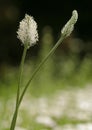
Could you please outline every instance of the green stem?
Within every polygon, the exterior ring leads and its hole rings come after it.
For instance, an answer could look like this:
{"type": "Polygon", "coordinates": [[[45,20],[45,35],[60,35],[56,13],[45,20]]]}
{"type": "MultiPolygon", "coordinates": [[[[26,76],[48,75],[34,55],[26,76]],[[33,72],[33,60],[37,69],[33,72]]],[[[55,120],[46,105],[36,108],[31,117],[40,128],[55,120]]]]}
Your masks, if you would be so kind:
{"type": "Polygon", "coordinates": [[[47,60],[54,52],[61,43],[65,38],[66,37],[62,36],[60,38],[51,50],[43,60],[42,60],[33,73],[30,79],[24,88],[20,97],[18,106],[20,106],[22,100],[26,91],[32,80],[35,76],[36,74],[42,66],[47,60]]]}
{"type": "Polygon", "coordinates": [[[22,57],[21,60],[20,69],[19,78],[18,85],[17,96],[16,103],[17,105],[19,100],[20,88],[23,74],[24,63],[26,55],[27,49],[27,44],[25,44],[22,57]]]}
{"type": "Polygon", "coordinates": [[[10,130],[14,130],[15,128],[17,118],[19,105],[18,105],[20,93],[21,82],[22,80],[23,71],[24,63],[26,55],[27,49],[27,45],[26,43],[24,48],[22,57],[20,67],[19,79],[18,84],[17,95],[16,102],[16,106],[14,114],[12,120],[10,130]]]}

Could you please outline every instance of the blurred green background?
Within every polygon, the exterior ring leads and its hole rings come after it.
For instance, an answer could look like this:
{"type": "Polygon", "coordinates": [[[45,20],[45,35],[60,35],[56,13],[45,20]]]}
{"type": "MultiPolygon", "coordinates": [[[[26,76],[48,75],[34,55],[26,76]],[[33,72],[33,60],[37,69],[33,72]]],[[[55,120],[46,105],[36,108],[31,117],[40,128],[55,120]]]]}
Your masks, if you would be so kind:
{"type": "MultiPolygon", "coordinates": [[[[87,123],[92,120],[89,115],[85,116],[79,115],[82,119],[78,118],[79,119],[73,117],[77,117],[77,113],[86,112],[83,110],[80,111],[75,105],[76,103],[75,99],[81,99],[81,98],[78,94],[75,98],[76,92],[81,95],[83,93],[88,96],[91,91],[92,83],[92,15],[91,0],[83,1],[75,0],[77,1],[70,0],[66,0],[62,1],[62,0],[53,1],[43,0],[45,1],[37,0],[39,1],[33,0],[0,0],[0,120],[1,124],[0,128],[3,130],[8,130],[8,129],[14,108],[15,98],[17,89],[17,85],[19,70],[19,66],[23,50],[23,46],[21,46],[21,42],[17,39],[17,35],[16,32],[18,28],[20,20],[24,19],[25,13],[33,16],[38,24],[39,42],[34,46],[29,49],[27,53],[25,67],[24,65],[23,86],[24,86],[30,77],[35,68],[46,55],[56,42],[60,36],[61,29],[71,16],[72,10],[76,9],[79,14],[79,18],[74,30],[70,37],[64,40],[62,45],[59,46],[55,52],[44,65],[37,74],[31,85],[28,90],[25,98],[24,103],[21,108],[19,117],[16,130],[26,130],[22,128],[25,128],[35,130],[59,130],[59,128],[50,126],[39,125],[40,123],[35,122],[35,117],[39,121],[38,115],[44,114],[44,117],[48,115],[48,113],[43,114],[46,108],[48,112],[50,110],[46,106],[42,105],[46,101],[49,106],[55,110],[55,106],[60,107],[56,111],[61,107],[63,108],[63,106],[58,106],[57,104],[60,91],[63,99],[59,102],[66,102],[67,97],[70,99],[66,108],[64,108],[65,112],[63,116],[61,116],[57,119],[53,114],[51,118],[55,120],[58,125],[70,124],[87,123]],[[68,118],[67,112],[71,114],[71,116],[73,111],[76,114],[68,118]],[[35,110],[37,106],[36,103],[41,104],[37,107],[43,111],[35,110]],[[54,98],[52,96],[59,92],[54,98]],[[34,112],[29,115],[30,111],[34,112]],[[46,98],[44,102],[44,96],[46,98]],[[32,103],[32,106],[28,105],[32,103]],[[42,98],[40,102],[40,97],[42,98]],[[36,101],[34,101],[36,97],[36,101]],[[53,100],[55,101],[53,104],[53,100]],[[90,85],[90,87],[87,86],[90,85]]],[[[88,107],[87,106],[85,102],[91,103],[86,98],[82,98],[83,100],[80,104],[84,103],[84,108],[88,107]]],[[[89,109],[87,109],[88,112],[91,108],[91,106],[89,109]]],[[[92,99],[91,95],[89,99],[92,99]]],[[[62,126],[62,130],[64,129],[62,126]]]]}
{"type": "MultiPolygon", "coordinates": [[[[71,80],[70,74],[73,78],[80,74],[81,73],[83,78],[84,75],[84,79],[82,78],[83,82],[86,78],[91,81],[91,68],[92,46],[91,31],[92,23],[92,16],[91,1],[80,2],[78,0],[74,2],[72,0],[68,1],[67,0],[63,1],[47,1],[49,0],[44,1],[38,0],[40,1],[26,0],[28,1],[23,0],[17,1],[19,0],[1,0],[0,3],[0,82],[3,82],[3,80],[7,74],[8,67],[13,68],[17,68],[19,65],[23,49],[23,46],[21,46],[21,42],[17,39],[16,32],[18,28],[20,20],[24,19],[25,13],[27,13],[33,16],[38,24],[39,40],[39,42],[34,46],[29,49],[27,55],[26,60],[32,62],[33,66],[34,66],[39,63],[36,62],[40,62],[41,55],[43,57],[47,54],[49,50],[55,43],[58,39],[59,38],[61,29],[71,16],[72,10],[77,9],[79,14],[79,18],[74,30],[70,37],[65,40],[64,39],[63,45],[60,45],[56,51],[53,57],[52,59],[51,57],[53,63],[51,69],[53,68],[52,76],[50,77],[53,77],[57,79],[65,77],[69,80],[71,80]]],[[[81,78],[79,78],[75,80],[79,80],[81,78]]],[[[75,84],[78,83],[77,81],[75,84]]]]}

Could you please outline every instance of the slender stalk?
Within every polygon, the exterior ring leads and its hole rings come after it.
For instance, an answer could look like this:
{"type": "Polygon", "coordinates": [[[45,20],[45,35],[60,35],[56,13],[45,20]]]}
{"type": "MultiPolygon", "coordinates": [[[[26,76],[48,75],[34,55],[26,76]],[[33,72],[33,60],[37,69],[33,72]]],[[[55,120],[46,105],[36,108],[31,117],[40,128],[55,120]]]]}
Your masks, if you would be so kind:
{"type": "Polygon", "coordinates": [[[42,60],[33,73],[30,79],[24,88],[20,97],[18,106],[20,106],[22,100],[26,91],[32,80],[35,76],[36,74],[42,66],[47,60],[54,52],[61,43],[61,42],[66,38],[62,35],[55,45],[54,46],[43,60],[42,60]]]}
{"type": "Polygon", "coordinates": [[[16,104],[18,104],[20,92],[20,88],[22,79],[23,72],[24,64],[25,59],[27,50],[27,44],[25,44],[22,57],[21,60],[20,68],[19,77],[18,86],[17,93],[16,104]]]}
{"type": "Polygon", "coordinates": [[[25,44],[22,57],[21,60],[20,69],[19,76],[18,87],[17,91],[16,104],[15,110],[12,120],[10,130],[14,130],[15,128],[17,118],[18,112],[18,108],[19,106],[18,105],[20,93],[21,82],[22,80],[23,71],[24,63],[26,55],[27,49],[27,44],[25,44]]]}

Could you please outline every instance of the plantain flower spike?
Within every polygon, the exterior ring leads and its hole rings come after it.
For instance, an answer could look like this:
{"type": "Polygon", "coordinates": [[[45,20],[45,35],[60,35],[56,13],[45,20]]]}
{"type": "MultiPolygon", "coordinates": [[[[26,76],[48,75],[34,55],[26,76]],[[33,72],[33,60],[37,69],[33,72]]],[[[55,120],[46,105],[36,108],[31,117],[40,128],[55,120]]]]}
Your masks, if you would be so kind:
{"type": "Polygon", "coordinates": [[[72,15],[70,19],[65,25],[61,31],[61,33],[64,37],[68,37],[72,32],[74,28],[75,23],[77,22],[78,17],[78,13],[75,9],[72,13],[72,15]]]}
{"type": "Polygon", "coordinates": [[[23,44],[23,45],[27,44],[28,47],[26,48],[28,48],[33,45],[36,44],[36,43],[38,40],[37,23],[33,20],[35,19],[33,17],[26,14],[25,13],[25,17],[20,23],[19,28],[17,32],[17,37],[23,44]]]}

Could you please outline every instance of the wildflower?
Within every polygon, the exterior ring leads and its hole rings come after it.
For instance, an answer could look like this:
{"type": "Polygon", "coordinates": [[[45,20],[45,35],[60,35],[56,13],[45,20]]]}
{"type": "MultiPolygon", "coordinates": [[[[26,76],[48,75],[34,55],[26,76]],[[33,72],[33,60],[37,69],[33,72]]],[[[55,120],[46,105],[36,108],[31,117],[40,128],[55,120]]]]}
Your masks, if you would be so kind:
{"type": "Polygon", "coordinates": [[[72,17],[70,19],[65,25],[61,31],[61,34],[66,37],[68,37],[72,32],[74,28],[75,23],[76,23],[78,18],[78,14],[76,10],[75,9],[72,13],[72,17]]]}
{"type": "Polygon", "coordinates": [[[24,19],[20,22],[19,28],[17,32],[18,36],[17,36],[20,41],[25,45],[26,43],[28,46],[28,48],[33,45],[36,44],[36,43],[38,40],[37,23],[33,20],[35,19],[33,17],[26,14],[24,19]]]}

